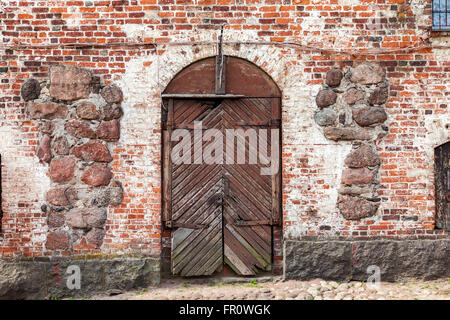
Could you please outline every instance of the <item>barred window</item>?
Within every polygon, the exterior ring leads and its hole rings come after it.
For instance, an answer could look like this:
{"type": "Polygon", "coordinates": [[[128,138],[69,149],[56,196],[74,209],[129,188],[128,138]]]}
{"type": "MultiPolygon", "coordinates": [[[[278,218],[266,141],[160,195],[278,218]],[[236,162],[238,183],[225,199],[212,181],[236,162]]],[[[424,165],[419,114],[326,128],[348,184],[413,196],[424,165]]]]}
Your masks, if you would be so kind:
{"type": "Polygon", "coordinates": [[[433,18],[433,24],[432,29],[435,30],[439,31],[443,31],[447,30],[450,31],[450,0],[433,0],[433,6],[432,10],[433,18]]]}

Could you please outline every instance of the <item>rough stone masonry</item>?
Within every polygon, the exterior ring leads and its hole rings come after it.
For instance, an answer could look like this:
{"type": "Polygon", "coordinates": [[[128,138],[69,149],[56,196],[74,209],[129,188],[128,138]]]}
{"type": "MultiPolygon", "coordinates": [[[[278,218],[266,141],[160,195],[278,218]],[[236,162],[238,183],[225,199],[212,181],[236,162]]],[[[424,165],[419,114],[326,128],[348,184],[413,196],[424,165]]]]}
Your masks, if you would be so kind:
{"type": "Polygon", "coordinates": [[[270,75],[282,92],[282,250],[274,252],[274,270],[288,278],[366,279],[368,265],[380,265],[382,280],[391,281],[411,277],[428,279],[449,276],[449,232],[435,227],[435,181],[434,150],[450,140],[448,111],[450,64],[449,32],[432,31],[432,0],[332,0],[258,0],[254,1],[216,0],[28,1],[0,1],[0,136],[2,207],[0,242],[0,298],[38,298],[82,294],[105,290],[121,290],[158,283],[168,237],[161,223],[161,93],[176,74],[195,61],[217,55],[217,31],[224,25],[224,54],[249,60],[270,75]],[[66,267],[74,262],[83,270],[82,291],[74,293],[64,286],[66,267]]]}

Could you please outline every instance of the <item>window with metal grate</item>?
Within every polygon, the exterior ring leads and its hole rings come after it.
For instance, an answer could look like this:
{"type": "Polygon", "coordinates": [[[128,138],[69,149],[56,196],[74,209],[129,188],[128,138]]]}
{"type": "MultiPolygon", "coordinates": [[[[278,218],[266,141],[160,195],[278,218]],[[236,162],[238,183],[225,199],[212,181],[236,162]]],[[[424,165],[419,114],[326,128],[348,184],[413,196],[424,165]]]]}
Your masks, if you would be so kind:
{"type": "Polygon", "coordinates": [[[433,0],[433,5],[432,9],[433,19],[432,29],[438,31],[450,31],[450,0],[433,0]]]}

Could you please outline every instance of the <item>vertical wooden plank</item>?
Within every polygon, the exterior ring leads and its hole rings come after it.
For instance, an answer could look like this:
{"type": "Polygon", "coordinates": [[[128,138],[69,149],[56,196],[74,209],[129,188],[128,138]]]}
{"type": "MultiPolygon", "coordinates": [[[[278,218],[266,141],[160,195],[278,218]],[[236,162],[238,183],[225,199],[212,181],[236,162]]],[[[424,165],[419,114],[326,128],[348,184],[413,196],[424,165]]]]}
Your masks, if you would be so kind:
{"type": "Polygon", "coordinates": [[[281,120],[280,103],[280,99],[278,98],[274,99],[270,99],[271,103],[272,115],[272,120],[276,120],[279,121],[281,120]]]}
{"type": "Polygon", "coordinates": [[[441,148],[440,146],[435,149],[435,201],[436,205],[435,222],[436,228],[440,229],[443,227],[442,222],[441,216],[443,212],[443,204],[442,200],[443,188],[441,179],[442,175],[442,170],[441,166],[442,160],[441,161],[442,155],[441,148]]]}
{"type": "Polygon", "coordinates": [[[440,146],[435,149],[435,189],[436,211],[435,218],[436,228],[446,230],[450,230],[450,214],[449,210],[450,204],[450,171],[450,142],[448,142],[440,146]]]}
{"type": "Polygon", "coordinates": [[[169,99],[168,106],[168,110],[166,127],[163,131],[163,166],[164,170],[163,179],[163,220],[166,226],[166,227],[172,228],[172,211],[171,213],[172,205],[172,163],[170,158],[171,146],[171,137],[173,126],[173,99],[169,99]]]}
{"type": "Polygon", "coordinates": [[[444,170],[443,178],[443,182],[444,188],[446,191],[444,195],[444,200],[443,198],[445,205],[444,213],[445,217],[444,219],[445,229],[450,232],[450,142],[447,142],[447,143],[443,145],[443,172],[444,170]]]}
{"type": "MultiPolygon", "coordinates": [[[[272,200],[271,198],[272,206],[272,217],[271,215],[273,225],[281,225],[281,177],[282,164],[281,161],[281,145],[282,141],[281,132],[281,124],[280,103],[280,99],[271,99],[272,113],[272,118],[275,122],[273,127],[279,130],[279,143],[278,147],[279,151],[278,164],[278,171],[276,175],[272,175],[272,200]]],[[[272,148],[275,146],[271,146],[272,148]]]]}
{"type": "Polygon", "coordinates": [[[278,173],[272,176],[272,225],[281,225],[281,208],[280,193],[281,189],[280,184],[281,186],[280,179],[280,169],[278,173]]]}
{"type": "Polygon", "coordinates": [[[2,205],[2,159],[0,154],[0,235],[2,231],[2,220],[3,216],[2,205]]]}

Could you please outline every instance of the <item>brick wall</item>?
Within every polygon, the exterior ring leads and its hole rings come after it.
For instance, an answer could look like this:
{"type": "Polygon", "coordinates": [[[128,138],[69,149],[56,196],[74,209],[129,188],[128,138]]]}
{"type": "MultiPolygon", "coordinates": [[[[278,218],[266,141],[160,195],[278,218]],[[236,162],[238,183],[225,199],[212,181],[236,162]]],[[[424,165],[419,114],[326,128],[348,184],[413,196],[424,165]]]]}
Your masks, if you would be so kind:
{"type": "Polygon", "coordinates": [[[103,84],[115,83],[122,88],[124,96],[121,139],[112,148],[114,178],[122,182],[125,199],[121,207],[109,208],[105,239],[101,249],[78,248],[82,254],[134,253],[158,256],[161,250],[161,177],[160,94],[176,73],[192,62],[216,54],[217,29],[224,23],[225,54],[241,57],[253,62],[271,75],[283,92],[282,114],[283,164],[283,199],[284,237],[290,239],[312,237],[333,238],[420,237],[449,237],[444,232],[434,230],[434,201],[433,148],[449,140],[447,100],[449,96],[450,70],[448,35],[431,32],[431,0],[375,0],[216,0],[32,1],[1,1],[0,14],[0,105],[3,200],[4,217],[0,239],[0,252],[3,257],[54,255],[45,246],[47,230],[46,215],[41,209],[45,193],[49,189],[48,165],[39,163],[34,151],[39,140],[38,124],[28,118],[20,94],[21,85],[28,78],[47,79],[50,65],[59,64],[74,65],[92,70],[103,84]],[[335,206],[345,158],[352,148],[351,142],[333,142],[325,138],[313,118],[316,111],[315,98],[330,67],[345,70],[361,61],[370,61],[383,67],[390,85],[390,97],[387,106],[389,134],[375,142],[381,159],[379,196],[382,202],[376,216],[356,221],[345,220],[335,206]],[[85,47],[73,47],[74,42],[85,47]]]}

